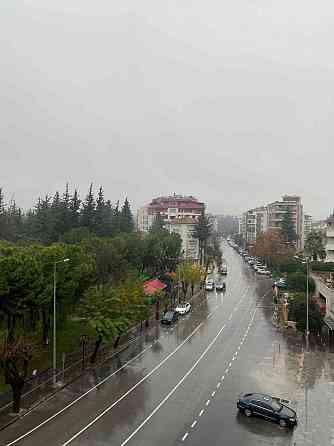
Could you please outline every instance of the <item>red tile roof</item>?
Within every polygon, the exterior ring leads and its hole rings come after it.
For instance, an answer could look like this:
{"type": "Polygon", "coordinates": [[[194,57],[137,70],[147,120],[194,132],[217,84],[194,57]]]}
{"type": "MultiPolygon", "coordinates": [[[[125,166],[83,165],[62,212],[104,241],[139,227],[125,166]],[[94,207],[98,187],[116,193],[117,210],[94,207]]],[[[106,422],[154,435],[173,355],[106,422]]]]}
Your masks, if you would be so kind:
{"type": "Polygon", "coordinates": [[[166,288],[166,286],[164,283],[157,279],[152,279],[147,281],[143,283],[145,295],[146,294],[149,295],[152,295],[166,288]]]}

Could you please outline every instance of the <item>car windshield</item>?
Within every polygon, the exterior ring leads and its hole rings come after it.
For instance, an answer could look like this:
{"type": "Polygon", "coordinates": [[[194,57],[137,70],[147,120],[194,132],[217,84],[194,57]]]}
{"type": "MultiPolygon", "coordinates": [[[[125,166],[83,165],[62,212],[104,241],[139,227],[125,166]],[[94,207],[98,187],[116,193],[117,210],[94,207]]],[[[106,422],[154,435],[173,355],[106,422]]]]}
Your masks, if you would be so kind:
{"type": "Polygon", "coordinates": [[[173,318],[173,313],[172,312],[168,312],[164,314],[164,317],[165,319],[169,319],[173,318]]]}
{"type": "Polygon", "coordinates": [[[282,408],[283,406],[277,402],[276,401],[272,401],[271,404],[272,407],[274,411],[279,412],[282,408]]]}

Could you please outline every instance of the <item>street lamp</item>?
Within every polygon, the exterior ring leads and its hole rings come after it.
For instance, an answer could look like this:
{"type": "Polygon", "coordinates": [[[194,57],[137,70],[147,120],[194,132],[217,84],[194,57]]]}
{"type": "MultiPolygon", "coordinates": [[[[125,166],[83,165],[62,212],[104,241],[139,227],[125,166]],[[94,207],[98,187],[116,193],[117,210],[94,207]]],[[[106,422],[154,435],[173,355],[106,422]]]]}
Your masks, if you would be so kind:
{"type": "Polygon", "coordinates": [[[53,384],[55,387],[56,383],[56,280],[57,264],[62,263],[68,262],[70,259],[66,258],[61,260],[54,262],[53,286],[53,384]]]}
{"type": "Polygon", "coordinates": [[[306,289],[306,300],[307,298],[306,307],[306,350],[308,353],[309,347],[309,259],[307,256],[306,261],[306,273],[307,278],[306,289]]]}

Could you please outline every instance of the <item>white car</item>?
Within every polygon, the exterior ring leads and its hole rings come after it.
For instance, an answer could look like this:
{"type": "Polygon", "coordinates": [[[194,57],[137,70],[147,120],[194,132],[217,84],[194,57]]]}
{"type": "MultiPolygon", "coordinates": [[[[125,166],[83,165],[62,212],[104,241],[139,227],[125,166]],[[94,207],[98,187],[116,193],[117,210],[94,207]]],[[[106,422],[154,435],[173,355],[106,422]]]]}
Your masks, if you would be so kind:
{"type": "Polygon", "coordinates": [[[182,303],[178,304],[178,305],[175,309],[175,310],[178,314],[182,315],[186,314],[191,311],[191,307],[190,303],[186,302],[187,303],[182,303]]]}
{"type": "Polygon", "coordinates": [[[213,281],[207,281],[206,285],[205,286],[205,290],[208,291],[212,291],[214,289],[214,285],[213,281]]]}

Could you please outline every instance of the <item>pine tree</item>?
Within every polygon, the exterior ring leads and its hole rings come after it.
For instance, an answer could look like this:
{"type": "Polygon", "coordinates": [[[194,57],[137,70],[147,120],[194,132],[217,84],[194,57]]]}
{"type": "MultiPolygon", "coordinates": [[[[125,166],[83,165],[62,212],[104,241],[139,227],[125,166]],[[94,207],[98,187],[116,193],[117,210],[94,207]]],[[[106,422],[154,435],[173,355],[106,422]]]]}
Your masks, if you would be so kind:
{"type": "Polygon", "coordinates": [[[291,243],[295,242],[297,239],[297,235],[295,229],[295,225],[293,221],[291,212],[287,209],[287,211],[284,215],[282,220],[281,227],[282,234],[285,241],[291,243]]]}
{"type": "Polygon", "coordinates": [[[112,210],[112,220],[111,225],[112,231],[112,235],[115,235],[119,233],[120,231],[121,219],[121,215],[119,209],[119,202],[118,200],[115,206],[112,210]]]}
{"type": "Polygon", "coordinates": [[[5,239],[6,237],[6,221],[5,202],[4,195],[3,190],[4,189],[0,188],[0,239],[5,239]]]}
{"type": "Polygon", "coordinates": [[[80,214],[81,202],[77,189],[75,189],[74,193],[71,199],[70,200],[69,206],[70,214],[70,228],[73,229],[78,228],[80,224],[80,214]]]}
{"type": "Polygon", "coordinates": [[[120,231],[123,232],[130,233],[134,231],[134,222],[132,214],[130,207],[130,205],[127,198],[125,198],[125,200],[121,210],[120,217],[120,231]]]}
{"type": "Polygon", "coordinates": [[[98,196],[96,202],[95,219],[95,223],[94,227],[96,235],[101,236],[105,235],[104,227],[105,223],[106,211],[106,204],[104,200],[104,194],[102,186],[99,189],[98,196]]]}
{"type": "Polygon", "coordinates": [[[193,233],[192,232],[193,237],[199,241],[199,246],[200,264],[203,265],[207,243],[208,240],[212,232],[212,225],[210,221],[208,216],[205,214],[205,210],[203,209],[195,225],[193,233]]]}
{"type": "Polygon", "coordinates": [[[81,216],[81,226],[85,227],[91,232],[95,231],[94,230],[95,218],[95,201],[93,191],[93,185],[91,182],[89,190],[84,202],[83,203],[80,218],[81,216]]]}
{"type": "Polygon", "coordinates": [[[62,235],[69,231],[71,228],[71,216],[70,203],[71,199],[69,191],[69,185],[70,184],[66,183],[65,191],[62,196],[60,204],[61,212],[60,211],[61,216],[61,220],[60,233],[62,235]]]}

